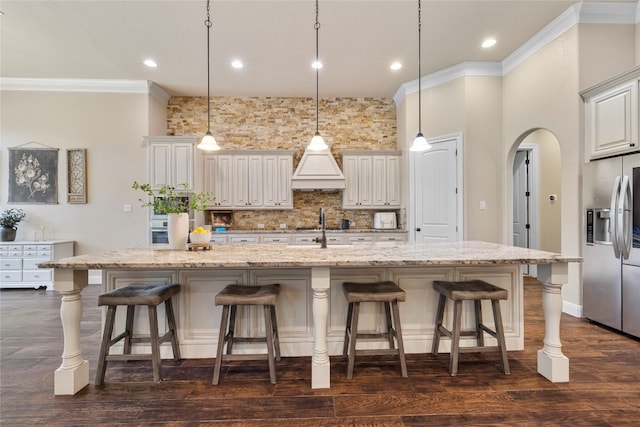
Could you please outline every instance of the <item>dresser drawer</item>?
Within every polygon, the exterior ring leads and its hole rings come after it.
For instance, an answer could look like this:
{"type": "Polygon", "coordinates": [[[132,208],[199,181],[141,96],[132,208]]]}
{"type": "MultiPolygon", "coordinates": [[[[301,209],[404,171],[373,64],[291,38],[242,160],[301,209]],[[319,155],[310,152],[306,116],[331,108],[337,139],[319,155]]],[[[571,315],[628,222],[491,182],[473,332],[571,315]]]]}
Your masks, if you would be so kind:
{"type": "Polygon", "coordinates": [[[39,269],[37,270],[24,270],[22,276],[24,282],[50,282],[52,279],[52,269],[39,269]]]}
{"type": "Polygon", "coordinates": [[[1,271],[0,274],[0,282],[21,282],[22,280],[22,271],[1,271]]]}
{"type": "Polygon", "coordinates": [[[34,270],[38,269],[37,264],[43,262],[51,260],[48,258],[25,258],[23,261],[23,269],[26,270],[34,270]]]}
{"type": "Polygon", "coordinates": [[[5,259],[4,258],[0,260],[0,270],[21,270],[22,268],[22,259],[18,258],[12,259],[11,258],[5,259]]]}

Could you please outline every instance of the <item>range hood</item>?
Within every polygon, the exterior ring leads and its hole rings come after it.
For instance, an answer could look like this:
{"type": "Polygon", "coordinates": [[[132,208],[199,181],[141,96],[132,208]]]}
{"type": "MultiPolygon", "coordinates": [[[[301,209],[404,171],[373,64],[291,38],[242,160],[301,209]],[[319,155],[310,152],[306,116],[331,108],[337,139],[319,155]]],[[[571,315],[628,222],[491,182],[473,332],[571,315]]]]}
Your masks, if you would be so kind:
{"type": "Polygon", "coordinates": [[[345,188],[345,178],[332,155],[330,149],[315,151],[305,150],[303,155],[292,177],[291,189],[312,190],[323,190],[328,191],[341,190],[345,188]]]}

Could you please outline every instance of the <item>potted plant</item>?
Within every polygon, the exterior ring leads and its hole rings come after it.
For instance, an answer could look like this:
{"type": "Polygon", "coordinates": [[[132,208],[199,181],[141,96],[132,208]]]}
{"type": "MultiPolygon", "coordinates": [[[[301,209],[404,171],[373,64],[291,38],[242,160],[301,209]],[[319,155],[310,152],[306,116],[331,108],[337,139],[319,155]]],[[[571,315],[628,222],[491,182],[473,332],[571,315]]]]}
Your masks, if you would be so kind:
{"type": "Polygon", "coordinates": [[[131,188],[143,191],[147,196],[147,200],[139,199],[142,203],[142,207],[149,207],[153,209],[155,213],[162,214],[167,214],[168,218],[167,229],[170,247],[173,249],[184,249],[188,240],[189,226],[188,210],[201,211],[206,209],[209,202],[215,199],[205,192],[193,193],[187,192],[188,184],[183,183],[183,190],[177,190],[170,186],[164,185],[154,192],[150,184],[141,184],[134,181],[131,188]],[[186,201],[183,196],[190,196],[186,201]]]}
{"type": "Polygon", "coordinates": [[[17,224],[21,222],[25,218],[26,214],[22,209],[11,208],[2,212],[0,215],[0,241],[14,241],[16,237],[17,228],[17,224]]]}

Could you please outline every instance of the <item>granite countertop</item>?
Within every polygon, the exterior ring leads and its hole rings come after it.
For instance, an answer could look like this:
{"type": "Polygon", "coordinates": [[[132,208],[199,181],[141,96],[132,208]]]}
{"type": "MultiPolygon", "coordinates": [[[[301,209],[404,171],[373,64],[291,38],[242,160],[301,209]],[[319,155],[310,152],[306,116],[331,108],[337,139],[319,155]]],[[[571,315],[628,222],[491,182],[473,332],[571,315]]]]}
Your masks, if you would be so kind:
{"type": "Polygon", "coordinates": [[[108,251],[43,262],[37,265],[41,268],[81,269],[148,269],[171,268],[267,268],[329,266],[385,266],[483,265],[492,264],[539,264],[581,262],[580,257],[477,241],[420,243],[398,242],[381,242],[347,245],[331,245],[326,249],[321,249],[317,246],[292,246],[284,244],[269,244],[267,251],[264,244],[250,244],[214,246],[212,250],[203,251],[171,250],[167,246],[157,245],[108,251]]]}

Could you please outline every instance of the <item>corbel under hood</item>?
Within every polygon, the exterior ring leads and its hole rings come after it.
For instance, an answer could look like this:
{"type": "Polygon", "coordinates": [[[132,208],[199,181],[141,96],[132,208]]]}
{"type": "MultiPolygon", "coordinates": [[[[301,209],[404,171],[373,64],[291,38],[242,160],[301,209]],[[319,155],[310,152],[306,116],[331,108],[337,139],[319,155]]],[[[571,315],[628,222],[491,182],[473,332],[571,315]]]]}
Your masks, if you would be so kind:
{"type": "Polygon", "coordinates": [[[316,151],[305,150],[303,155],[293,175],[291,184],[292,189],[313,190],[341,190],[345,188],[345,178],[337,163],[331,153],[330,149],[324,149],[326,150],[316,151]]]}

